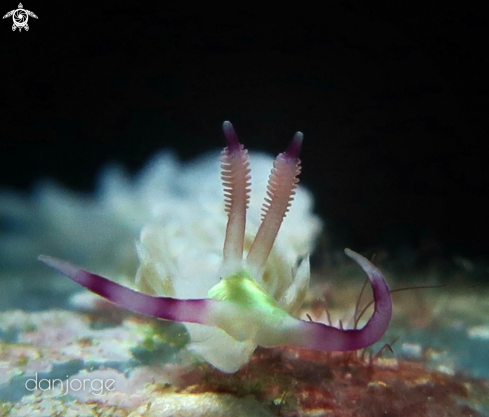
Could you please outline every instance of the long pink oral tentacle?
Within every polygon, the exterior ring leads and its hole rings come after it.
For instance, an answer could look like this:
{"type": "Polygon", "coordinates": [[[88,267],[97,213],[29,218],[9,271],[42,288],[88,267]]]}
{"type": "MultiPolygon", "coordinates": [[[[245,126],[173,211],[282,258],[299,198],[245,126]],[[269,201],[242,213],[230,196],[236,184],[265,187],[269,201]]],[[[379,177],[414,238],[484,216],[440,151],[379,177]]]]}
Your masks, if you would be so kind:
{"type": "Polygon", "coordinates": [[[382,273],[370,262],[362,256],[346,248],[345,253],[362,267],[366,273],[372,286],[374,301],[374,311],[371,317],[362,329],[344,330],[318,323],[302,321],[299,327],[291,338],[290,343],[291,346],[303,347],[317,350],[332,351],[346,351],[364,348],[371,345],[379,340],[384,334],[389,326],[392,314],[392,303],[388,286],[382,273]]]}
{"type": "MultiPolygon", "coordinates": [[[[232,334],[247,324],[241,316],[246,311],[240,311],[240,307],[228,302],[210,299],[183,300],[166,297],[155,297],[132,290],[99,275],[91,273],[75,266],[68,262],[47,256],[39,256],[40,260],[93,292],[129,310],[154,317],[168,320],[218,326],[232,334]],[[236,318],[230,322],[225,318],[229,315],[236,318]]],[[[344,330],[319,323],[309,322],[290,318],[289,324],[282,328],[279,321],[263,334],[263,339],[255,341],[260,345],[268,347],[280,345],[291,346],[327,351],[344,351],[360,349],[371,345],[376,342],[383,336],[389,325],[392,313],[392,305],[389,290],[382,273],[366,259],[356,253],[347,249],[344,251],[361,266],[367,274],[372,286],[375,304],[373,315],[362,329],[344,330]],[[280,335],[275,339],[270,334],[280,335]]],[[[263,317],[263,323],[265,323],[269,317],[263,317]]]]}
{"type": "Polygon", "coordinates": [[[209,324],[206,319],[208,310],[214,304],[220,302],[215,300],[201,299],[182,300],[166,297],[157,297],[148,295],[128,288],[99,275],[84,270],[68,262],[57,259],[49,256],[41,255],[39,260],[68,277],[82,286],[116,304],[131,311],[163,319],[175,321],[205,324],[209,324]]]}

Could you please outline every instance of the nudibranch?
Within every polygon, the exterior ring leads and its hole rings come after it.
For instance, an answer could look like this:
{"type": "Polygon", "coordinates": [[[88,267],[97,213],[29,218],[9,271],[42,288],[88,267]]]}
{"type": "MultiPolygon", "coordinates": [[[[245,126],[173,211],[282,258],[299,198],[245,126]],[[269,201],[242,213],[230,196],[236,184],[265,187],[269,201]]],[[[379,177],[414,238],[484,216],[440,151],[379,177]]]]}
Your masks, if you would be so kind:
{"type": "MultiPolygon", "coordinates": [[[[200,340],[210,345],[199,352],[207,361],[223,371],[234,372],[247,361],[256,347],[290,346],[325,351],[346,351],[364,348],[378,341],[388,328],[392,313],[392,304],[389,290],[383,274],[366,258],[348,249],[344,252],[361,266],[367,275],[373,291],[374,312],[362,329],[342,329],[321,323],[298,319],[296,315],[304,299],[309,282],[309,257],[303,256],[296,264],[281,266],[293,272],[290,282],[281,285],[267,275],[265,270],[279,230],[293,200],[301,168],[299,156],[303,135],[297,132],[287,150],[276,157],[269,177],[265,200],[262,209],[262,221],[251,244],[246,244],[246,214],[250,198],[251,174],[248,152],[240,142],[230,122],[224,122],[223,128],[227,144],[221,154],[221,177],[224,188],[224,202],[227,220],[221,263],[217,283],[208,289],[206,298],[179,299],[175,297],[171,282],[162,276],[161,292],[148,287],[144,274],[158,275],[157,268],[140,266],[137,278],[143,291],[138,291],[59,259],[43,255],[38,259],[89,290],[128,310],[157,318],[185,323],[191,334],[198,333],[200,327],[208,330],[200,340]]],[[[138,250],[141,259],[150,256],[142,244],[150,232],[143,230],[138,250]]]]}

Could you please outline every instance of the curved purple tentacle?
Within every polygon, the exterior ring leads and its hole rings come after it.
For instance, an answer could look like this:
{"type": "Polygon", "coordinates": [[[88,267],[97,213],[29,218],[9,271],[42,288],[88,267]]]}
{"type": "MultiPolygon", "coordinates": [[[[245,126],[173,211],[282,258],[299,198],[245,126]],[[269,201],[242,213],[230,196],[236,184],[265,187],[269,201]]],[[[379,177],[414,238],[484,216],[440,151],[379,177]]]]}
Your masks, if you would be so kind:
{"type": "Polygon", "coordinates": [[[158,318],[181,322],[196,323],[218,327],[232,335],[240,332],[239,326],[246,326],[248,321],[258,321],[262,327],[261,336],[256,335],[255,343],[264,347],[281,346],[292,346],[327,351],[344,351],[360,349],[371,345],[376,342],[383,336],[389,325],[392,313],[392,304],[389,290],[382,273],[365,258],[346,248],[345,253],[360,265],[367,274],[373,290],[374,302],[374,313],[362,329],[344,330],[323,324],[294,319],[291,315],[282,325],[264,317],[257,317],[258,311],[245,311],[231,302],[208,299],[180,299],[152,296],[128,288],[99,275],[84,270],[68,262],[42,255],[38,258],[47,265],[57,270],[91,291],[128,310],[158,318]]]}
{"type": "Polygon", "coordinates": [[[93,292],[122,307],[135,312],[158,318],[175,321],[205,324],[210,324],[207,319],[207,313],[212,305],[220,302],[216,300],[206,299],[192,299],[184,300],[167,297],[161,297],[153,296],[139,292],[119,284],[104,277],[84,270],[68,262],[45,255],[41,255],[37,258],[44,263],[70,278],[74,281],[93,292]]]}
{"type": "Polygon", "coordinates": [[[345,253],[356,262],[360,265],[367,275],[372,287],[374,300],[374,311],[371,317],[362,329],[343,330],[330,326],[319,323],[302,321],[295,331],[294,339],[289,345],[317,350],[332,351],[346,351],[364,348],[373,344],[379,340],[384,334],[389,326],[392,314],[392,303],[388,286],[382,273],[369,261],[358,253],[354,252],[349,249],[345,249],[345,253]]]}

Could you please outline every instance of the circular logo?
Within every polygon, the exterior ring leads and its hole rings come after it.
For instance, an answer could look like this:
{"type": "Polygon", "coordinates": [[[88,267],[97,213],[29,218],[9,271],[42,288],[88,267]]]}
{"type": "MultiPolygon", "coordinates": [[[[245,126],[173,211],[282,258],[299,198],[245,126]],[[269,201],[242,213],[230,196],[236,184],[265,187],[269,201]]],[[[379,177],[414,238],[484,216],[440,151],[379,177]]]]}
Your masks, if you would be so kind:
{"type": "Polygon", "coordinates": [[[25,10],[23,9],[18,9],[14,12],[13,17],[14,24],[18,27],[24,27],[26,24],[28,20],[28,16],[25,10]]]}

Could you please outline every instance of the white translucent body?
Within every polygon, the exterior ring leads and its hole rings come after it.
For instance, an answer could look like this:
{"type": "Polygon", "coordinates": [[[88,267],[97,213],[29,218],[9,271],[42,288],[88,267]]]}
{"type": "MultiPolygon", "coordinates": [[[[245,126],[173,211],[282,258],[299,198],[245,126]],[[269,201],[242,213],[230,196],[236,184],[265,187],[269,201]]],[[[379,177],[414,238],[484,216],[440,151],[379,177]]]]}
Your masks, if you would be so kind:
{"type": "MultiPolygon", "coordinates": [[[[161,210],[150,224],[146,225],[142,231],[137,247],[140,260],[136,281],[138,289],[149,294],[169,296],[182,299],[193,298],[206,298],[209,290],[219,282],[227,215],[224,209],[219,167],[214,157],[209,157],[188,166],[180,180],[188,198],[174,203],[174,210],[161,210]]],[[[307,255],[312,249],[313,243],[320,228],[320,222],[311,212],[312,199],[308,192],[299,188],[289,212],[284,220],[268,260],[262,277],[252,277],[262,282],[263,289],[275,298],[283,309],[294,315],[302,304],[309,282],[309,266],[307,255]],[[307,257],[298,269],[296,264],[303,255],[307,257]]],[[[248,361],[256,346],[252,341],[239,341],[218,328],[194,324],[185,324],[192,339],[188,348],[219,369],[228,372],[234,372],[248,361]]],[[[255,236],[261,221],[261,208],[273,159],[267,156],[250,153],[252,189],[247,219],[244,250],[246,254],[255,236]]],[[[243,321],[242,326],[252,325],[243,321]]]]}

